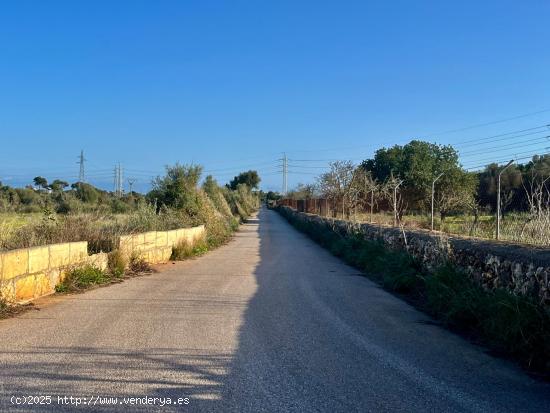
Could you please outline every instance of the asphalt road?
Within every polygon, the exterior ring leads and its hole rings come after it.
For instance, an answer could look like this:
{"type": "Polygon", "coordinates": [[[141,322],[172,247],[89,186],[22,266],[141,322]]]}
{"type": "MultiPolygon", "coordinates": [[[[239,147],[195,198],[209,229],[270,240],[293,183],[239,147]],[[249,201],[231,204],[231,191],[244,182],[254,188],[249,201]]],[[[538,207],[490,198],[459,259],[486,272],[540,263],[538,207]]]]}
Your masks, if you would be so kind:
{"type": "Polygon", "coordinates": [[[431,319],[386,292],[293,229],[275,212],[261,211],[258,219],[249,221],[229,244],[198,259],[160,266],[159,273],[77,295],[47,298],[38,302],[40,309],[0,323],[0,411],[117,411],[354,412],[427,412],[459,411],[550,412],[550,385],[531,379],[512,364],[486,354],[483,350],[438,326],[431,319]],[[50,405],[13,405],[11,397],[41,396],[52,396],[50,405]],[[143,404],[145,396],[158,398],[155,405],[126,405],[123,397],[137,397],[143,404]],[[159,406],[168,399],[189,398],[189,404],[159,406]],[[57,404],[60,396],[94,405],[57,404]],[[98,397],[118,397],[116,405],[101,406],[98,397]]]}

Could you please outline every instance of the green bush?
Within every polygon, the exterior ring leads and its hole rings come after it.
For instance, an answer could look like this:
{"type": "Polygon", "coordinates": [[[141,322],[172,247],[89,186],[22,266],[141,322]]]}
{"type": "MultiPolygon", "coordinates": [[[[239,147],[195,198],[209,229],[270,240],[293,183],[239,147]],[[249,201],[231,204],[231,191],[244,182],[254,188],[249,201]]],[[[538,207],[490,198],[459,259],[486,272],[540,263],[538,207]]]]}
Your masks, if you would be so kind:
{"type": "Polygon", "coordinates": [[[82,290],[94,285],[101,285],[109,282],[111,278],[103,271],[96,267],[87,264],[86,266],[73,269],[67,273],[63,281],[56,285],[56,292],[72,292],[82,290]]]}
{"type": "Polygon", "coordinates": [[[428,306],[435,315],[446,323],[461,327],[472,326],[478,326],[480,317],[482,317],[481,308],[482,303],[487,293],[480,287],[476,285],[469,279],[467,275],[457,270],[448,264],[439,268],[431,274],[427,275],[424,279],[428,306]]]}
{"type": "Polygon", "coordinates": [[[537,368],[549,362],[550,358],[550,318],[547,312],[529,298],[515,295],[503,290],[497,290],[483,300],[481,326],[484,336],[499,351],[505,354],[510,354],[521,359],[527,366],[537,368]]]}

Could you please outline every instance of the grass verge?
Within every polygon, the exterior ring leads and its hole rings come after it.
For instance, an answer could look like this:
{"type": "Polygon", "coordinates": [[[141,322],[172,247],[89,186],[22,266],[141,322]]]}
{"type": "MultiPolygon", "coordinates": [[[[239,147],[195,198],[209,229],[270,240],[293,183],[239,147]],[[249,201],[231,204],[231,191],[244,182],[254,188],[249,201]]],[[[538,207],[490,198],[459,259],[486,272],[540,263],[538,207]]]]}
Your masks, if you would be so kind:
{"type": "Polygon", "coordinates": [[[55,290],[59,293],[78,292],[89,288],[93,286],[101,285],[110,283],[113,277],[112,275],[96,267],[87,264],[86,266],[75,268],[69,271],[61,282],[56,285],[55,290]]]}
{"type": "Polygon", "coordinates": [[[431,272],[425,271],[420,263],[407,253],[386,248],[382,242],[365,239],[361,233],[343,234],[336,229],[320,221],[306,221],[299,219],[284,209],[279,209],[280,213],[295,227],[348,263],[361,270],[389,290],[399,293],[423,311],[427,312],[448,326],[487,346],[499,355],[515,359],[523,366],[529,370],[550,378],[550,317],[548,311],[528,297],[518,296],[502,289],[487,291],[479,286],[465,273],[448,263],[431,272]]]}
{"type": "Polygon", "coordinates": [[[204,255],[209,249],[209,244],[205,238],[202,238],[194,243],[190,243],[186,241],[182,241],[172,248],[171,260],[176,261],[184,260],[194,256],[204,255]]]}

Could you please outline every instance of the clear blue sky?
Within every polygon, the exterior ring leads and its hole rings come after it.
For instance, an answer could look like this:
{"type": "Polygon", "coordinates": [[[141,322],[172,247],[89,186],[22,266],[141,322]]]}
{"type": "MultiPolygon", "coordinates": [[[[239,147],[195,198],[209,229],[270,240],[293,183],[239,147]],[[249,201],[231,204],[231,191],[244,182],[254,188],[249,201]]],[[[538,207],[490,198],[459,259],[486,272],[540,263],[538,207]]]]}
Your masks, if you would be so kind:
{"type": "MultiPolygon", "coordinates": [[[[164,164],[200,162],[223,183],[241,169],[259,169],[265,189],[280,189],[281,178],[274,163],[284,150],[293,159],[324,159],[316,163],[297,163],[289,185],[312,180],[326,159],[365,159],[379,146],[401,143],[414,137],[452,143],[550,123],[550,111],[454,133],[441,132],[550,109],[550,1],[352,1],[25,1],[2,2],[0,17],[0,177],[6,184],[24,184],[37,174],[74,180],[78,172],[77,155],[84,148],[90,182],[110,188],[112,166],[119,161],[144,190],[153,174],[161,172],[164,164]]],[[[469,147],[463,162],[469,167],[491,155],[499,159],[510,154],[469,147]]],[[[507,140],[514,153],[542,150],[533,141],[519,149],[507,140]]]]}

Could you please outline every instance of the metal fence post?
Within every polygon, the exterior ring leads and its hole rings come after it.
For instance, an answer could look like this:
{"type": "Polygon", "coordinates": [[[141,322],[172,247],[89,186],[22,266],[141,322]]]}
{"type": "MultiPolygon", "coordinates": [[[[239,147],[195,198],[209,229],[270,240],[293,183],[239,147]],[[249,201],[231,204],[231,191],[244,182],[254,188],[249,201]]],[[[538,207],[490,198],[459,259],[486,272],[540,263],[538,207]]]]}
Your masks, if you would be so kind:
{"type": "Polygon", "coordinates": [[[501,187],[501,176],[504,171],[515,161],[513,159],[508,162],[508,164],[499,172],[498,176],[497,195],[497,216],[496,235],[496,239],[499,240],[500,236],[501,209],[500,205],[501,205],[500,197],[501,187]]]}

